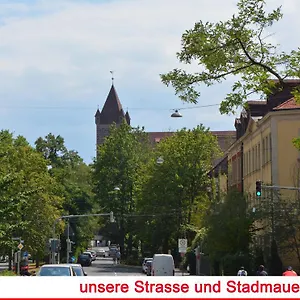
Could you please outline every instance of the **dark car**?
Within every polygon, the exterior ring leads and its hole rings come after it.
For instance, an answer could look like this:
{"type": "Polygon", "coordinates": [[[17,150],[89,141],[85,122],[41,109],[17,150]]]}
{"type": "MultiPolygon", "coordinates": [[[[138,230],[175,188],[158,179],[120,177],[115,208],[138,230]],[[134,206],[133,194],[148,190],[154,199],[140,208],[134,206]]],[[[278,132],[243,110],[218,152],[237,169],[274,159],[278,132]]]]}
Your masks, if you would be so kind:
{"type": "Polygon", "coordinates": [[[87,254],[80,254],[78,258],[77,263],[82,265],[83,266],[91,266],[92,262],[91,256],[87,254]]]}

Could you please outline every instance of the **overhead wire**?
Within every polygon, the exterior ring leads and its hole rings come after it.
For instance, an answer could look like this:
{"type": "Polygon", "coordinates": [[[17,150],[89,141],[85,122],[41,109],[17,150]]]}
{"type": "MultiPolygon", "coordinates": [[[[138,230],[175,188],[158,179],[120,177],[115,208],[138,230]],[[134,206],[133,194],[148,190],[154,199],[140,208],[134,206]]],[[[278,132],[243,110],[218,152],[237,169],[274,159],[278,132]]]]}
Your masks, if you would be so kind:
{"type": "MultiPolygon", "coordinates": [[[[83,109],[90,110],[95,109],[95,107],[79,106],[22,106],[18,105],[14,106],[5,106],[7,105],[1,106],[0,104],[0,109],[20,109],[24,110],[37,109],[42,109],[40,110],[46,109],[44,110],[49,109],[57,110],[55,109],[77,110],[85,110],[83,109]]],[[[166,110],[170,111],[175,110],[180,110],[193,109],[218,106],[221,104],[209,104],[207,105],[199,105],[187,107],[183,107],[173,108],[172,109],[168,108],[161,108],[155,107],[157,108],[151,107],[143,107],[145,108],[139,107],[128,107],[127,110],[142,110],[146,111],[153,110],[166,110]]]]}

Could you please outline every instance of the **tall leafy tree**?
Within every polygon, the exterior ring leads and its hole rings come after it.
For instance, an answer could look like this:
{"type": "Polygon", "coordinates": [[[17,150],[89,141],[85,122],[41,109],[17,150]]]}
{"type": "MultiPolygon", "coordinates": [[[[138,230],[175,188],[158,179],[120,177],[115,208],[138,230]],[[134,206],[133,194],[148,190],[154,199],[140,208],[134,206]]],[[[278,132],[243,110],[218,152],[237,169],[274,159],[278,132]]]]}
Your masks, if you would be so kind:
{"type": "MultiPolygon", "coordinates": [[[[280,7],[266,13],[265,0],[239,0],[237,6],[238,12],[226,21],[220,21],[215,23],[199,21],[195,24],[194,28],[186,31],[182,36],[182,49],[177,55],[180,62],[190,65],[194,63],[199,66],[199,71],[195,73],[189,73],[181,69],[176,69],[161,76],[163,83],[173,86],[177,95],[185,102],[197,103],[200,93],[196,86],[200,84],[210,86],[232,77],[237,78],[232,87],[232,92],[228,94],[222,102],[220,108],[221,113],[228,113],[234,111],[235,107],[241,106],[250,94],[254,93],[263,95],[268,94],[276,88],[280,89],[285,87],[284,78],[300,78],[300,49],[293,50],[289,53],[280,51],[278,45],[273,44],[268,40],[270,27],[283,17],[280,7]],[[270,79],[277,79],[271,82],[270,79]]],[[[295,89],[293,94],[299,99],[299,90],[295,89]]]]}
{"type": "Polygon", "coordinates": [[[229,273],[230,272],[236,273],[237,268],[243,265],[248,268],[250,263],[249,256],[249,248],[254,230],[253,224],[255,215],[248,211],[246,199],[239,191],[231,190],[221,202],[211,203],[210,212],[206,218],[206,227],[208,228],[206,244],[206,250],[212,261],[223,262],[227,265],[229,273]],[[247,258],[242,261],[241,260],[242,256],[247,258]]]}
{"type": "Polygon", "coordinates": [[[143,129],[130,127],[125,121],[120,126],[112,125],[110,131],[110,135],[106,138],[104,143],[99,146],[94,165],[94,178],[96,198],[100,206],[102,211],[106,213],[112,211],[116,217],[116,219],[119,223],[119,228],[120,232],[118,241],[121,247],[121,251],[125,254],[124,247],[125,238],[127,236],[128,252],[130,252],[132,245],[133,232],[135,219],[127,215],[133,214],[136,209],[136,193],[137,181],[139,177],[139,170],[147,156],[149,151],[147,136],[143,129]]]}
{"type": "Polygon", "coordinates": [[[7,252],[8,247],[12,247],[12,238],[16,236],[21,237],[25,242],[25,247],[37,258],[41,258],[44,254],[46,242],[51,235],[52,226],[54,219],[58,216],[62,200],[56,192],[56,183],[50,176],[47,169],[47,162],[38,152],[29,145],[25,138],[20,136],[15,139],[9,131],[0,131],[0,178],[1,190],[0,211],[2,221],[0,227],[0,247],[5,247],[7,252]]]}
{"type": "MultiPolygon", "coordinates": [[[[95,207],[94,195],[92,191],[92,170],[90,166],[86,165],[76,151],[67,149],[64,140],[60,135],[56,136],[50,133],[46,137],[37,139],[35,143],[37,151],[41,153],[48,162],[49,172],[54,180],[59,183],[58,188],[60,195],[64,198],[63,207],[63,215],[78,214],[86,214],[94,212],[95,207]]],[[[88,218],[78,218],[70,220],[71,230],[73,234],[72,239],[75,243],[79,251],[83,247],[87,247],[94,234],[97,225],[94,219],[88,218]]],[[[66,251],[66,246],[63,239],[62,250],[63,258],[66,251]]]]}
{"type": "Polygon", "coordinates": [[[157,146],[155,150],[153,159],[148,164],[147,175],[141,183],[142,187],[142,194],[139,201],[139,212],[155,216],[145,222],[146,232],[153,232],[153,240],[148,240],[148,244],[152,245],[152,250],[155,251],[162,245],[163,251],[167,251],[171,245],[174,246],[175,240],[186,232],[187,233],[191,230],[192,225],[199,226],[199,219],[205,212],[207,208],[207,196],[206,188],[209,184],[209,180],[207,174],[211,167],[213,159],[217,157],[220,153],[216,138],[210,133],[208,129],[201,125],[191,130],[184,129],[179,131],[172,136],[160,142],[157,146]],[[163,163],[158,165],[155,163],[158,157],[163,157],[163,163]],[[193,217],[197,214],[197,218],[193,217]]]}

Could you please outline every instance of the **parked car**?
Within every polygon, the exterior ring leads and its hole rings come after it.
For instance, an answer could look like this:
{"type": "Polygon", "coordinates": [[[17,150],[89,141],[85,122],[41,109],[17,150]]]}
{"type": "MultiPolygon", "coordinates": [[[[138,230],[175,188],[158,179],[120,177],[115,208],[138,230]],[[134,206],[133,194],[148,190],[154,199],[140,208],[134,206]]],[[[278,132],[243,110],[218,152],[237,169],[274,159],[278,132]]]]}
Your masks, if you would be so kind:
{"type": "Polygon", "coordinates": [[[116,247],[110,247],[109,251],[109,255],[110,257],[114,257],[118,251],[118,248],[116,247]]]}
{"type": "Polygon", "coordinates": [[[88,252],[91,253],[92,259],[92,261],[95,261],[97,257],[96,252],[97,251],[91,250],[90,249],[85,252],[84,253],[84,254],[88,252]]]}
{"type": "Polygon", "coordinates": [[[153,259],[151,258],[144,258],[142,264],[142,273],[146,273],[146,262],[153,259]]]}
{"type": "Polygon", "coordinates": [[[93,252],[87,251],[86,251],[81,254],[89,255],[92,261],[94,261],[95,260],[92,253],[93,252]]]}
{"type": "Polygon", "coordinates": [[[106,257],[106,251],[103,249],[99,249],[96,254],[97,254],[98,257],[106,257]]]}
{"type": "Polygon", "coordinates": [[[87,276],[87,274],[84,270],[81,264],[69,264],[72,268],[76,274],[76,276],[87,276]]]}
{"type": "Polygon", "coordinates": [[[155,254],[153,258],[152,265],[152,276],[174,276],[175,274],[175,266],[173,256],[169,254],[155,254]]]}
{"type": "Polygon", "coordinates": [[[48,264],[42,266],[36,275],[37,276],[76,276],[76,274],[72,267],[70,265],[56,264],[48,264]]]}
{"type": "Polygon", "coordinates": [[[152,264],[153,260],[148,260],[146,263],[146,274],[147,276],[151,276],[152,264]]]}
{"type": "Polygon", "coordinates": [[[92,262],[91,254],[86,254],[82,253],[84,254],[80,254],[78,258],[77,263],[82,265],[83,266],[91,266],[92,262]]]}

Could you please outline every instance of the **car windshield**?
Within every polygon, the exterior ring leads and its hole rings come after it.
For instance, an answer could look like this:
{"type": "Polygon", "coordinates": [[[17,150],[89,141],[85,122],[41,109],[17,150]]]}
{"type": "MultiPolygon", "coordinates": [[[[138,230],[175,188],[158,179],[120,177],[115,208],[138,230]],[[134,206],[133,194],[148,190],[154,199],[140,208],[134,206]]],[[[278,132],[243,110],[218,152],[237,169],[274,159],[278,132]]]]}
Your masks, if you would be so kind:
{"type": "Polygon", "coordinates": [[[81,253],[80,258],[84,258],[85,259],[89,258],[90,255],[88,254],[82,254],[81,253]]]}
{"type": "Polygon", "coordinates": [[[74,266],[72,267],[74,271],[76,274],[76,276],[84,276],[83,269],[79,266],[74,266]]]}
{"type": "Polygon", "coordinates": [[[64,267],[43,267],[40,269],[39,276],[71,276],[70,268],[64,267]]]}

